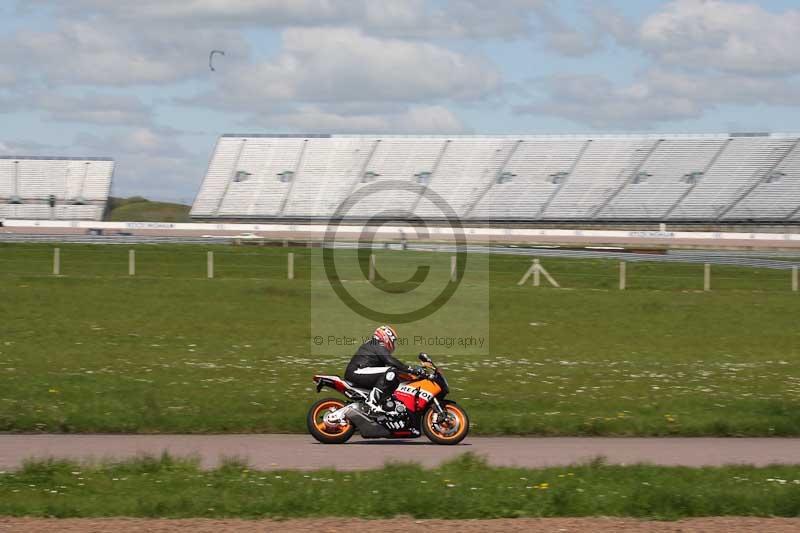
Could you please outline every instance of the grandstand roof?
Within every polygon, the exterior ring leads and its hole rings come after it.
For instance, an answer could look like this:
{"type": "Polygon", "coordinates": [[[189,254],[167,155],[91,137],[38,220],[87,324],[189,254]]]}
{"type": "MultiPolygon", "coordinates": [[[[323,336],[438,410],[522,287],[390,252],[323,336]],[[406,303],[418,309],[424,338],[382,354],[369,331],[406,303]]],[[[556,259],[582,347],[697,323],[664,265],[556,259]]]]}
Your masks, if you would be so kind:
{"type": "Polygon", "coordinates": [[[383,139],[403,138],[434,139],[572,139],[576,138],[587,139],[628,139],[633,138],[656,139],[697,139],[749,137],[788,138],[800,138],[800,132],[746,132],[670,133],[662,132],[660,133],[572,133],[557,134],[545,133],[497,134],[368,134],[342,133],[223,133],[220,138],[289,138],[299,139],[352,138],[383,139]]]}
{"type": "Polygon", "coordinates": [[[0,155],[0,159],[5,160],[30,160],[53,161],[63,160],[64,161],[108,161],[113,162],[114,158],[102,157],[75,157],[53,156],[24,156],[0,155]]]}

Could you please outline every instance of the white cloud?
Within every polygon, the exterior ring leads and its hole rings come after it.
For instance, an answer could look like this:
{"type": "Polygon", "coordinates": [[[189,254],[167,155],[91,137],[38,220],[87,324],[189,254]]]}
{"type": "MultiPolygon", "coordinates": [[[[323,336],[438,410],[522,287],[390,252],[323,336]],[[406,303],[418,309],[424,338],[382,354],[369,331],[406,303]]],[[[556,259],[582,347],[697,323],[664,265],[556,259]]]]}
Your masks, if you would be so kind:
{"type": "Polygon", "coordinates": [[[517,107],[518,112],[543,114],[561,117],[597,128],[650,128],[660,123],[698,118],[725,105],[800,107],[800,10],[796,9],[772,12],[756,4],[718,0],[672,0],[636,24],[612,8],[595,6],[590,12],[597,31],[613,36],[620,45],[642,53],[646,62],[630,83],[612,82],[613,75],[600,76],[565,73],[547,78],[540,87],[546,95],[543,99],[517,107]]]}
{"type": "Polygon", "coordinates": [[[207,28],[236,27],[284,28],[289,27],[325,27],[356,26],[371,34],[396,37],[514,38],[527,36],[532,32],[531,18],[537,15],[543,7],[551,4],[553,0],[448,0],[444,1],[428,0],[140,0],[136,2],[109,2],[105,0],[32,0],[39,4],[57,6],[62,14],[74,16],[92,13],[114,21],[145,22],[149,24],[162,24],[201,25],[207,28]]]}
{"type": "Polygon", "coordinates": [[[7,65],[12,65],[20,78],[44,82],[49,85],[78,84],[104,86],[122,86],[138,84],[165,84],[208,73],[207,58],[209,51],[222,42],[232,49],[247,52],[247,44],[236,32],[177,27],[166,30],[143,26],[102,24],[95,20],[81,20],[67,19],[58,23],[54,29],[47,31],[23,30],[0,41],[0,59],[7,65]]]}
{"type": "Polygon", "coordinates": [[[661,93],[647,83],[636,83],[626,86],[616,86],[604,76],[584,75],[563,75],[550,78],[543,85],[549,97],[543,101],[515,107],[517,112],[527,114],[531,113],[561,117],[597,128],[623,129],[628,128],[646,128],[663,121],[695,118],[701,115],[701,107],[691,99],[678,95],[661,93]]]}
{"type": "Polygon", "coordinates": [[[659,11],[646,18],[635,35],[635,44],[654,57],[657,62],[682,68],[713,69],[731,73],[755,75],[783,75],[800,73],[800,10],[790,9],[780,12],[771,12],[756,4],[732,2],[720,0],[674,0],[659,11]]]}
{"type": "Polygon", "coordinates": [[[373,111],[369,113],[347,112],[339,112],[310,105],[303,105],[283,113],[262,115],[248,122],[248,125],[267,128],[276,124],[298,131],[353,133],[382,133],[391,132],[414,133],[465,133],[466,126],[449,110],[443,106],[425,105],[402,107],[395,110],[373,111]]]}
{"type": "Polygon", "coordinates": [[[20,106],[24,105],[29,108],[46,112],[47,118],[55,121],[89,123],[101,125],[116,125],[139,126],[152,123],[153,117],[152,109],[141,101],[137,96],[125,94],[107,94],[91,92],[80,96],[68,96],[55,91],[50,91],[26,96],[20,99],[20,106]]]}
{"type": "Polygon", "coordinates": [[[727,104],[756,105],[797,105],[800,101],[800,85],[794,82],[780,79],[758,78],[729,74],[692,74],[666,69],[649,69],[638,80],[628,84],[615,84],[606,76],[584,75],[561,75],[545,79],[542,87],[547,96],[544,100],[516,107],[519,113],[535,113],[561,117],[597,128],[628,129],[648,129],[660,123],[698,118],[705,113],[727,104]]]}
{"type": "Polygon", "coordinates": [[[463,100],[482,98],[497,90],[500,84],[500,73],[486,61],[465,55],[431,44],[395,39],[379,39],[350,28],[290,29],[284,32],[281,53],[273,60],[252,65],[240,65],[226,71],[219,78],[220,88],[216,101],[235,107],[249,107],[270,106],[273,101],[297,100],[306,101],[400,101],[407,102],[441,98],[463,100]]]}
{"type": "Polygon", "coordinates": [[[5,139],[0,141],[0,155],[9,156],[33,155],[46,156],[53,156],[63,153],[64,148],[35,141],[18,139],[5,139]]]}
{"type": "Polygon", "coordinates": [[[252,116],[248,123],[260,124],[268,123],[271,127],[323,131],[403,131],[407,132],[464,131],[464,126],[444,104],[448,102],[471,102],[493,97],[501,88],[500,74],[488,61],[458,53],[435,44],[391,38],[378,38],[351,28],[294,28],[283,31],[281,51],[272,59],[254,64],[226,66],[220,70],[215,91],[182,101],[187,104],[224,109],[252,116]]]}

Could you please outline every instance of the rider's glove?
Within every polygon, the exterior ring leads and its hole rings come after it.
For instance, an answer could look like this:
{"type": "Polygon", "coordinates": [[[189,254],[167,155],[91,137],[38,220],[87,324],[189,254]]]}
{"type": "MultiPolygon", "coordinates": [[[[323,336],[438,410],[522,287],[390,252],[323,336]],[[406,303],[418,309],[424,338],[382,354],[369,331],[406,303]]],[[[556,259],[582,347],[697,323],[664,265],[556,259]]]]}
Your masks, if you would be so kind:
{"type": "Polygon", "coordinates": [[[426,375],[425,371],[421,367],[409,366],[408,368],[408,372],[415,375],[426,375]]]}

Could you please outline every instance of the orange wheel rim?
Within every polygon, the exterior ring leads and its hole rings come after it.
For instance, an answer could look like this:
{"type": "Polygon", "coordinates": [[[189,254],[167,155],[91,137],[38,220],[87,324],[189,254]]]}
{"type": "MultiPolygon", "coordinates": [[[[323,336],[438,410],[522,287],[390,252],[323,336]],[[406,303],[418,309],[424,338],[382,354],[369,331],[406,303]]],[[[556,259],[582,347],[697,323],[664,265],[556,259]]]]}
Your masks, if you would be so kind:
{"type": "Polygon", "coordinates": [[[350,426],[349,424],[332,427],[328,427],[324,422],[324,416],[329,412],[337,410],[345,406],[343,402],[336,400],[331,400],[320,404],[316,407],[312,415],[314,424],[319,431],[324,434],[330,436],[336,436],[348,430],[350,426]]]}
{"type": "Polygon", "coordinates": [[[433,417],[436,412],[430,409],[426,418],[426,423],[429,429],[439,438],[443,440],[455,440],[462,436],[467,429],[466,418],[464,413],[457,407],[450,405],[445,405],[445,411],[454,417],[454,421],[449,420],[443,424],[434,424],[433,417]],[[450,434],[447,430],[454,426],[456,430],[450,434]],[[445,431],[441,431],[437,426],[442,427],[445,431]]]}

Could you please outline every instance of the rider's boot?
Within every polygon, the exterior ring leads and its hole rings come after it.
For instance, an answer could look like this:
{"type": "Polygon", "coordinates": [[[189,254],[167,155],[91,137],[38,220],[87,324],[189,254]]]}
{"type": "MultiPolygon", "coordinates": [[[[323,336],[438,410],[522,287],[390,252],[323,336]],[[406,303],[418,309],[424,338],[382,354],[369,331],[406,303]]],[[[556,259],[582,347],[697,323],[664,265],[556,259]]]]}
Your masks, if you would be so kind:
{"type": "Polygon", "coordinates": [[[381,406],[381,402],[382,392],[378,387],[374,387],[371,391],[365,403],[370,408],[372,413],[384,413],[384,410],[381,406]]]}

